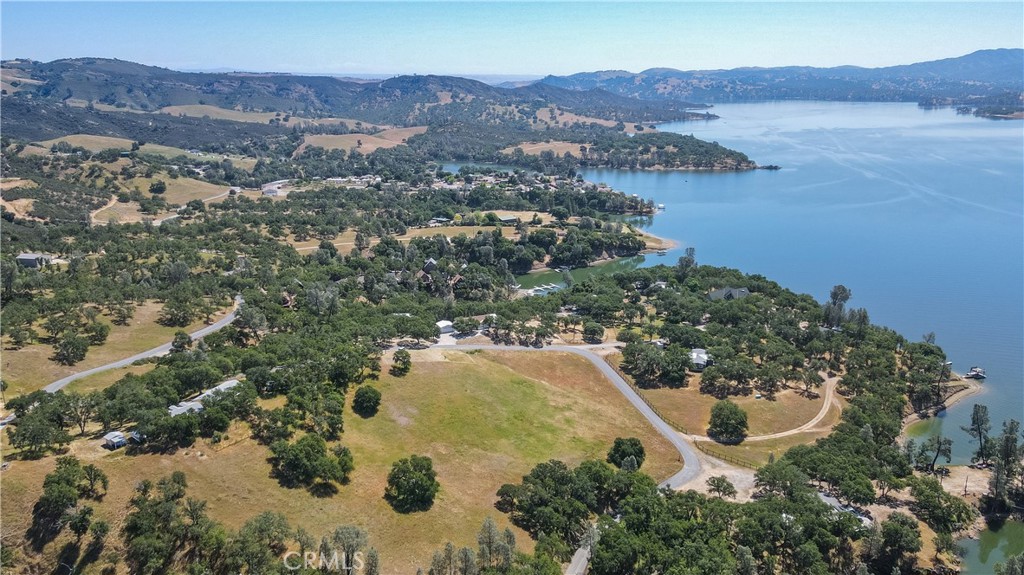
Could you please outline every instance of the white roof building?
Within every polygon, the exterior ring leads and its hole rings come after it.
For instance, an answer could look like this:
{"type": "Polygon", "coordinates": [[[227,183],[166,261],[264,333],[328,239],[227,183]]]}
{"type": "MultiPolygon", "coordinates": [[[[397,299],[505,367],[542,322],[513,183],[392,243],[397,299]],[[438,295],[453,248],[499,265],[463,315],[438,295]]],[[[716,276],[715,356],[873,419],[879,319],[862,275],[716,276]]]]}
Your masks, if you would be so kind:
{"type": "Polygon", "coordinates": [[[203,408],[202,404],[196,401],[187,401],[168,407],[168,414],[172,417],[191,412],[197,412],[202,411],[203,408]]]}
{"type": "Polygon", "coordinates": [[[206,390],[193,401],[200,402],[218,393],[226,391],[236,386],[240,383],[238,379],[231,379],[223,382],[214,387],[206,390]]]}
{"type": "Polygon", "coordinates": [[[117,431],[111,431],[103,436],[104,444],[107,448],[115,449],[124,446],[127,442],[124,433],[117,431]]]}
{"type": "Polygon", "coordinates": [[[705,349],[697,348],[692,349],[690,354],[691,362],[696,370],[701,370],[711,364],[711,357],[705,349]]]}

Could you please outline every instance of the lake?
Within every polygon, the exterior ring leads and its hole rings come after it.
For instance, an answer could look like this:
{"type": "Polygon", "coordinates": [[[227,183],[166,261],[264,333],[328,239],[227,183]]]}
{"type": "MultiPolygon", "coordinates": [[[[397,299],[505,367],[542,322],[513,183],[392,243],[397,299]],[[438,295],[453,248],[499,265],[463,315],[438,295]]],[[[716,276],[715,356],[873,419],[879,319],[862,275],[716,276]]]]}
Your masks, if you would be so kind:
{"type": "MultiPolygon", "coordinates": [[[[961,374],[976,364],[988,370],[983,393],[912,429],[912,434],[942,433],[954,438],[954,464],[968,463],[973,445],[959,426],[968,424],[973,402],[988,404],[995,434],[1006,418],[1024,419],[1024,122],[988,120],[958,115],[951,109],[929,110],[901,103],[771,102],[715,105],[719,121],[667,123],[662,130],[691,134],[744,152],[761,165],[777,164],[782,170],[733,173],[582,169],[583,178],[665,204],[667,210],[646,221],[643,229],[681,244],[664,256],[645,256],[572,272],[577,276],[661,263],[673,265],[686,247],[695,247],[698,262],[762,274],[795,291],[809,293],[823,302],[832,286],[841,283],[853,291],[848,306],[868,308],[872,322],[891,327],[915,342],[931,331],[961,374]]],[[[1021,523],[1010,523],[998,532],[986,532],[979,542],[968,542],[964,573],[989,573],[1022,530],[1021,523]]],[[[561,281],[558,272],[521,278],[523,286],[561,281]]]]}
{"type": "Polygon", "coordinates": [[[721,120],[666,124],[660,129],[691,134],[744,152],[760,164],[779,164],[783,170],[721,173],[583,170],[583,176],[666,205],[645,230],[680,241],[680,247],[661,257],[647,256],[643,265],[675,262],[686,246],[694,246],[700,263],[733,267],[766,276],[791,289],[825,300],[832,285],[841,283],[853,291],[849,306],[868,308],[873,323],[889,326],[915,341],[931,331],[961,374],[976,364],[987,369],[983,393],[912,430],[917,434],[941,432],[954,438],[954,463],[968,463],[973,445],[959,427],[969,423],[972,402],[988,403],[995,433],[1004,419],[1024,417],[1024,122],[988,120],[899,103],[774,102],[715,106],[721,120]]]}
{"type": "MultiPolygon", "coordinates": [[[[913,434],[943,433],[954,438],[954,463],[968,463],[973,445],[959,426],[968,424],[973,402],[988,404],[995,434],[1006,418],[1024,419],[1024,122],[996,121],[957,115],[950,109],[926,110],[911,104],[861,103],[773,102],[715,106],[719,121],[666,124],[660,129],[694,135],[744,152],[760,164],[782,165],[783,170],[720,174],[716,173],[583,170],[584,177],[667,205],[645,230],[680,242],[680,248],[662,257],[646,257],[629,265],[673,264],[686,246],[694,246],[700,263],[733,267],[766,276],[791,289],[825,300],[832,285],[842,283],[852,290],[850,305],[869,309],[873,323],[889,326],[914,341],[931,331],[961,374],[975,364],[988,370],[983,393],[912,429],[913,434]]],[[[964,573],[988,573],[1009,554],[1021,552],[1022,523],[1009,522],[997,532],[987,530],[978,541],[965,541],[964,573]]]]}

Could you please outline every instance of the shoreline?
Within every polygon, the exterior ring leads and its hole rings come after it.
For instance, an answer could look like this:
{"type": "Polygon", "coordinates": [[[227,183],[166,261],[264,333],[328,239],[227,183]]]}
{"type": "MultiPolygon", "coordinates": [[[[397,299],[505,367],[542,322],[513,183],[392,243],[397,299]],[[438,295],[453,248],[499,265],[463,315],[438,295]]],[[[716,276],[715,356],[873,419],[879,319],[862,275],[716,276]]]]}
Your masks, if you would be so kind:
{"type": "Polygon", "coordinates": [[[649,243],[648,240],[654,240],[656,246],[649,246],[640,252],[642,254],[655,252],[663,250],[670,250],[678,248],[680,244],[677,240],[661,237],[640,228],[633,227],[634,232],[641,236],[645,241],[645,243],[649,243]]]}
{"type": "Polygon", "coordinates": [[[907,431],[910,426],[921,421],[925,421],[947,410],[971,397],[980,394],[984,389],[983,385],[976,380],[961,379],[955,381],[965,383],[968,387],[953,393],[943,401],[941,405],[933,408],[930,408],[924,412],[914,412],[904,417],[902,421],[902,428],[900,436],[902,439],[907,435],[907,431]]]}
{"type": "MultiPolygon", "coordinates": [[[[643,239],[648,246],[633,256],[624,256],[604,257],[597,259],[590,263],[588,267],[598,266],[614,262],[623,259],[675,249],[680,245],[678,241],[668,238],[661,237],[641,229],[633,227],[633,231],[643,239]],[[656,244],[653,246],[649,245],[652,241],[656,244]]],[[[527,276],[536,274],[558,272],[557,269],[547,267],[541,263],[540,267],[535,267],[526,273],[527,276]]],[[[587,268],[575,268],[571,271],[578,269],[588,269],[587,268]]]]}

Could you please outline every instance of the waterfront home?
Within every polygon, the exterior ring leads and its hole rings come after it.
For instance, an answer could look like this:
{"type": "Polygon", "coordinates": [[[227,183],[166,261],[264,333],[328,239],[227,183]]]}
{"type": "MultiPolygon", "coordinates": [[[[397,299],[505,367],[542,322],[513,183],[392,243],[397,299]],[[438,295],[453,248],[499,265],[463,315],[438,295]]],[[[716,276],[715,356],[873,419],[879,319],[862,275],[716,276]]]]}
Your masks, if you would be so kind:
{"type": "Polygon", "coordinates": [[[708,295],[708,299],[712,301],[727,300],[735,300],[742,299],[750,295],[748,288],[741,288],[725,287],[723,288],[711,291],[708,295]]]}

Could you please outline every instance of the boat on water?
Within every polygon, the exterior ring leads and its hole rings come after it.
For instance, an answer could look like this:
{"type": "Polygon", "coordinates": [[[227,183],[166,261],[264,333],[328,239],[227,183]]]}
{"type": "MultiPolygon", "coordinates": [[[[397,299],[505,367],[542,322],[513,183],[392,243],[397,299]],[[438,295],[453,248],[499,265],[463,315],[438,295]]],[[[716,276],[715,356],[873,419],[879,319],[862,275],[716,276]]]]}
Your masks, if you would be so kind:
{"type": "Polygon", "coordinates": [[[665,204],[658,204],[657,207],[658,210],[665,210],[665,204]]]}
{"type": "Polygon", "coordinates": [[[656,253],[661,256],[667,255],[667,250],[658,250],[656,253]]]}
{"type": "Polygon", "coordinates": [[[966,379],[986,379],[986,374],[984,369],[980,367],[975,366],[971,367],[967,374],[963,376],[966,379]]]}

